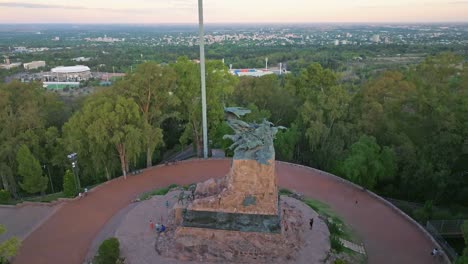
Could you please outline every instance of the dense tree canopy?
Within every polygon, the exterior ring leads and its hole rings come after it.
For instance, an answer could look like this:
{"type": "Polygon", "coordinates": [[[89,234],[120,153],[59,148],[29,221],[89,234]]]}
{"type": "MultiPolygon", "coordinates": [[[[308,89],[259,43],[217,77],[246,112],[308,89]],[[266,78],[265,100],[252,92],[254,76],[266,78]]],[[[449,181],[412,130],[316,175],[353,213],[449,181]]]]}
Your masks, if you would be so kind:
{"type": "Polygon", "coordinates": [[[57,156],[59,152],[57,147],[58,131],[54,126],[61,126],[64,119],[67,119],[68,112],[64,105],[54,94],[48,93],[39,88],[41,84],[22,84],[18,82],[14,82],[7,84],[0,84],[0,180],[3,188],[10,192],[13,196],[17,197],[21,191],[18,187],[18,183],[21,179],[18,172],[17,153],[20,146],[24,145],[29,149],[36,160],[40,163],[39,168],[44,164],[49,164],[51,172],[60,172],[64,164],[57,156]]]}
{"type": "Polygon", "coordinates": [[[381,148],[376,142],[376,138],[363,135],[355,144],[351,145],[349,153],[345,159],[339,166],[339,172],[352,181],[360,185],[369,189],[373,189],[377,183],[377,182],[385,179],[390,180],[393,178],[395,171],[395,155],[392,149],[387,147],[381,148]]]}
{"type": "MultiPolygon", "coordinates": [[[[468,206],[468,70],[465,62],[452,54],[440,54],[408,68],[383,72],[361,84],[345,81],[341,74],[319,64],[305,65],[294,73],[280,76],[270,75],[256,78],[232,76],[219,60],[207,62],[207,93],[210,147],[224,148],[229,156],[233,153],[227,149],[231,143],[221,137],[232,132],[223,122],[223,106],[244,106],[253,111],[245,117],[248,122],[260,122],[264,117],[279,125],[287,126],[288,130],[280,131],[275,142],[277,159],[300,163],[334,173],[371,189],[384,196],[422,202],[431,200],[436,204],[453,203],[468,206]]],[[[40,165],[42,178],[50,172],[52,181],[49,186],[59,191],[63,185],[63,176],[71,164],[66,155],[76,152],[78,156],[76,173],[84,185],[95,184],[160,161],[166,146],[185,145],[192,144],[200,156],[202,143],[199,65],[187,58],[178,58],[175,63],[163,65],[148,62],[138,66],[121,81],[103,91],[88,96],[81,105],[70,107],[52,93],[47,93],[37,84],[8,83],[0,85],[0,185],[14,196],[24,195],[17,157],[19,146],[25,145],[40,165]]]]}

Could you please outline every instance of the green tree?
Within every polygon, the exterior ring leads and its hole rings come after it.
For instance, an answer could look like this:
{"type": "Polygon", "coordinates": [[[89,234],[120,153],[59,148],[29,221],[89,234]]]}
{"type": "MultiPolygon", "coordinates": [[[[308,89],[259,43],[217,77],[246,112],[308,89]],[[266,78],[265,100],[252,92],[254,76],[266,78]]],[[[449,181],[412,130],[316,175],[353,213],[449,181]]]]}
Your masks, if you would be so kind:
{"type": "Polygon", "coordinates": [[[373,137],[363,135],[358,142],[354,143],[351,147],[349,154],[343,162],[339,166],[339,170],[345,177],[358,184],[369,189],[373,189],[380,179],[381,180],[387,178],[393,178],[395,171],[395,167],[394,163],[395,157],[393,150],[387,147],[382,148],[376,143],[376,139],[373,137]]]}
{"type": "MultiPolygon", "coordinates": [[[[8,239],[0,244],[0,264],[4,264],[8,263],[9,259],[15,256],[17,252],[21,245],[21,244],[20,240],[15,237],[8,239]]],[[[0,224],[0,235],[1,235],[6,232],[5,226],[1,225],[0,224]]]]}
{"type": "Polygon", "coordinates": [[[297,125],[293,124],[291,127],[286,130],[279,130],[276,136],[276,140],[274,142],[277,159],[290,162],[294,160],[295,153],[297,149],[297,145],[299,141],[300,137],[299,131],[297,125]]]}
{"type": "Polygon", "coordinates": [[[47,189],[48,179],[42,175],[42,170],[38,160],[33,156],[29,149],[26,145],[21,145],[18,151],[16,160],[18,164],[18,172],[22,177],[22,181],[20,184],[21,188],[27,192],[33,194],[41,192],[42,193],[47,189]]]}
{"type": "Polygon", "coordinates": [[[280,80],[277,76],[272,74],[259,77],[250,77],[246,76],[240,77],[232,95],[232,104],[236,106],[242,106],[251,109],[252,113],[245,118],[249,118],[255,114],[251,106],[255,105],[259,112],[263,112],[268,113],[268,119],[272,122],[278,125],[288,125],[295,119],[297,111],[296,106],[297,101],[295,96],[281,86],[280,80]]]}
{"type": "Polygon", "coordinates": [[[0,83],[0,174],[3,185],[13,196],[17,197],[17,183],[14,176],[18,174],[16,170],[19,166],[16,162],[16,154],[20,145],[26,144],[36,156],[39,149],[39,136],[46,122],[44,118],[46,105],[49,101],[38,84],[24,84],[16,81],[6,84],[0,83]]]}
{"type": "Polygon", "coordinates": [[[11,197],[10,193],[7,191],[3,189],[0,189],[0,204],[3,204],[9,202],[9,201],[11,197]]]}
{"type": "Polygon", "coordinates": [[[10,186],[10,182],[14,182],[12,172],[10,168],[6,163],[2,162],[0,164],[0,182],[2,182],[4,190],[10,193],[8,190],[11,190],[10,186]]]}
{"type": "Polygon", "coordinates": [[[158,146],[163,145],[163,135],[161,127],[162,123],[168,118],[176,116],[173,108],[178,102],[174,92],[176,77],[173,68],[166,66],[161,66],[154,62],[148,62],[138,66],[135,72],[131,73],[130,76],[118,84],[116,88],[123,94],[133,98],[137,104],[141,113],[143,122],[142,129],[143,138],[146,149],[146,166],[151,168],[152,164],[153,153],[158,146]]]}
{"type": "Polygon", "coordinates": [[[424,204],[423,208],[416,209],[414,212],[414,218],[418,221],[423,224],[427,224],[425,223],[432,218],[433,214],[433,206],[432,201],[426,201],[424,204]]]}
{"type": "Polygon", "coordinates": [[[77,193],[77,187],[75,178],[73,174],[70,170],[66,170],[63,181],[63,192],[66,197],[75,197],[77,193]]]}
{"type": "MultiPolygon", "coordinates": [[[[73,115],[67,123],[63,127],[63,137],[60,143],[63,149],[67,149],[66,153],[77,153],[78,155],[81,179],[88,178],[93,182],[99,181],[98,176],[104,174],[108,181],[110,180],[114,170],[119,171],[119,160],[112,145],[108,141],[102,142],[96,142],[91,136],[91,132],[88,128],[93,123],[93,116],[80,111],[73,115]]],[[[102,100],[99,98],[95,97],[94,100],[102,100]]],[[[87,105],[91,98],[84,103],[87,105]]],[[[99,93],[95,96],[101,96],[99,93]]]]}
{"type": "Polygon", "coordinates": [[[136,159],[137,155],[141,153],[142,147],[142,128],[141,115],[136,104],[132,98],[126,98],[122,96],[113,94],[109,90],[90,98],[84,105],[82,110],[76,113],[65,126],[65,131],[69,147],[79,149],[78,156],[82,157],[89,153],[93,156],[99,158],[98,161],[102,161],[106,165],[106,159],[104,154],[109,154],[117,152],[119,158],[122,174],[126,179],[130,161],[136,159]],[[73,132],[77,128],[85,134],[73,132]]]}
{"type": "Polygon", "coordinates": [[[468,221],[464,221],[464,225],[463,223],[462,228],[463,235],[465,242],[465,248],[462,255],[457,259],[456,264],[468,264],[468,221]]]}
{"type": "Polygon", "coordinates": [[[351,100],[351,96],[338,82],[336,74],[331,70],[322,68],[319,64],[313,64],[300,72],[299,76],[287,78],[286,83],[286,89],[297,98],[298,110],[298,117],[296,121],[298,128],[301,132],[301,138],[299,139],[300,155],[299,159],[312,166],[329,171],[336,166],[336,161],[344,151],[344,150],[353,139],[350,136],[350,126],[346,119],[349,109],[349,104],[351,100]]]}
{"type": "MultiPolygon", "coordinates": [[[[180,101],[179,110],[181,117],[186,123],[184,132],[180,142],[185,143],[191,139],[194,143],[199,157],[202,156],[203,139],[202,130],[202,113],[201,98],[200,73],[199,66],[185,57],[179,58],[173,66],[177,74],[176,88],[175,93],[180,101]]],[[[227,96],[232,93],[236,78],[229,73],[227,68],[223,65],[221,61],[208,61],[206,67],[206,93],[208,109],[207,110],[207,116],[209,121],[209,134],[214,135],[216,128],[222,121],[224,116],[223,104],[227,103],[227,96]]]]}

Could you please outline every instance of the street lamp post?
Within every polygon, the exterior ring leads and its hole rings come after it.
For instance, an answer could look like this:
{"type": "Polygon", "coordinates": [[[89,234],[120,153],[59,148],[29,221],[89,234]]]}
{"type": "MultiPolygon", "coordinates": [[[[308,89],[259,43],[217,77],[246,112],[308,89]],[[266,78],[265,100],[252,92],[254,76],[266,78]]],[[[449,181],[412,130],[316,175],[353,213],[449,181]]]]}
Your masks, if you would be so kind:
{"type": "Polygon", "coordinates": [[[208,158],[208,148],[207,125],[207,114],[206,95],[206,91],[205,68],[205,63],[204,40],[204,36],[203,13],[203,0],[198,0],[199,20],[199,31],[200,53],[200,58],[201,78],[201,82],[202,104],[202,114],[203,136],[203,147],[204,159],[208,158]]]}
{"type": "Polygon", "coordinates": [[[72,167],[73,173],[75,177],[76,187],[77,187],[77,191],[80,192],[81,188],[80,180],[79,176],[77,172],[78,168],[77,163],[77,153],[73,153],[66,156],[73,162],[71,163],[72,167]]]}

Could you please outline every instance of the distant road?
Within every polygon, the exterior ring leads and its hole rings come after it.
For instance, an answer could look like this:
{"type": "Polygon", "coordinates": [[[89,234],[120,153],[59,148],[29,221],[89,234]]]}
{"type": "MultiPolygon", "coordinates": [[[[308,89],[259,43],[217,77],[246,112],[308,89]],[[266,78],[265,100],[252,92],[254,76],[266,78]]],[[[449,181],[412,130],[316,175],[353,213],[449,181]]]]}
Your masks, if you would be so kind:
{"type": "MultiPolygon", "coordinates": [[[[140,193],[171,184],[187,184],[225,175],[229,171],[230,159],[222,160],[195,160],[182,162],[172,165],[154,167],[135,176],[131,176],[126,180],[120,178],[99,187],[85,198],[64,204],[57,212],[23,241],[23,245],[14,263],[23,264],[82,263],[93,240],[109,219],[121,209],[127,206],[140,193]]],[[[312,198],[320,200],[326,203],[351,226],[363,240],[368,254],[369,263],[382,264],[422,264],[433,263],[430,254],[431,249],[435,246],[415,225],[377,199],[354,187],[330,177],[309,169],[284,163],[277,163],[277,170],[280,186],[296,190],[312,198]]]]}

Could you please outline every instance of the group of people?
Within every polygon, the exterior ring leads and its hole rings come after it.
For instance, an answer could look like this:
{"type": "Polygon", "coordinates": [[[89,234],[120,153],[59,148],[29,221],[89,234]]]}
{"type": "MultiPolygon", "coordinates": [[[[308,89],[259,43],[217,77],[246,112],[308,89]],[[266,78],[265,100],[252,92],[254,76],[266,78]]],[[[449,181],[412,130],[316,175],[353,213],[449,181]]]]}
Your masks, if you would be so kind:
{"type": "Polygon", "coordinates": [[[84,188],[84,192],[82,193],[81,191],[79,194],[80,199],[81,198],[87,195],[88,193],[88,188],[84,188]]]}
{"type": "Polygon", "coordinates": [[[161,233],[166,231],[166,226],[163,224],[158,224],[160,223],[154,224],[154,223],[151,219],[150,221],[150,230],[153,231],[155,230],[156,232],[161,233]]]}

